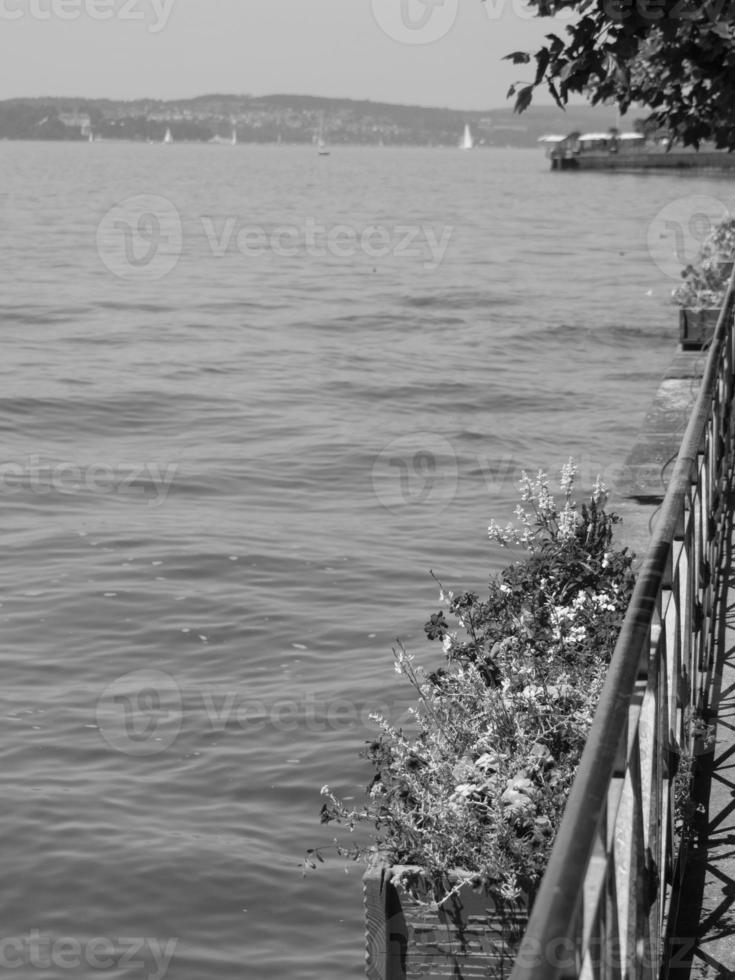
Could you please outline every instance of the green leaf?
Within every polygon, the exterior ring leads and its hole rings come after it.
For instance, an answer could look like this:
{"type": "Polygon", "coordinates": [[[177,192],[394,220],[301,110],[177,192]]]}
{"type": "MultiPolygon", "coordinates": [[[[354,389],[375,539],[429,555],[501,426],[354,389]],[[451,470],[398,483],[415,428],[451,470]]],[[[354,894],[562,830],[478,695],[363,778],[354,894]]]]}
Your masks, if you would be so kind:
{"type": "Polygon", "coordinates": [[[542,82],[551,57],[550,51],[543,47],[535,56],[537,64],[537,68],[535,80],[535,86],[542,82]]]}
{"type": "Polygon", "coordinates": [[[518,93],[514,107],[514,111],[520,114],[528,108],[532,101],[534,87],[533,85],[529,85],[522,88],[518,93]]]}

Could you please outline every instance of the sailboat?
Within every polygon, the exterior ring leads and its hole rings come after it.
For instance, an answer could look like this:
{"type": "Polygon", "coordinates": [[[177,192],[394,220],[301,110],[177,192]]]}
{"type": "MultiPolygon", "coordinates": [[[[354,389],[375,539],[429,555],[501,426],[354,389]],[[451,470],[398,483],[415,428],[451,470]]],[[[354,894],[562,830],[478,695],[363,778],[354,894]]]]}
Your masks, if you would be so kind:
{"type": "Polygon", "coordinates": [[[238,142],[237,131],[233,126],[231,140],[231,145],[235,146],[238,142]]]}
{"type": "Polygon", "coordinates": [[[469,124],[466,124],[464,128],[462,139],[458,147],[463,150],[469,150],[473,149],[474,144],[471,130],[469,124]]]}
{"type": "Polygon", "coordinates": [[[328,156],[330,152],[326,144],[324,137],[324,119],[322,114],[318,135],[316,142],[319,156],[328,156]]]}
{"type": "Polygon", "coordinates": [[[170,144],[174,143],[170,127],[169,129],[167,127],[163,142],[166,144],[170,144]]]}

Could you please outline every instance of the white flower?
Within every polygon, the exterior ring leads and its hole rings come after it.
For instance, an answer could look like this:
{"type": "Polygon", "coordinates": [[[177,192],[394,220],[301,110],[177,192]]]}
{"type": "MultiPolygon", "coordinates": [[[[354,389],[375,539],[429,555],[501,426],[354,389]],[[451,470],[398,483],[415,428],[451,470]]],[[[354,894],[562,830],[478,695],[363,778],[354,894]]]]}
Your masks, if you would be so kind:
{"type": "Polygon", "coordinates": [[[568,640],[572,643],[581,643],[587,638],[587,632],[584,626],[572,626],[568,635],[568,640]]]}
{"type": "Polygon", "coordinates": [[[534,700],[539,699],[544,692],[542,686],[530,684],[523,687],[522,695],[529,700],[534,700]]]}
{"type": "Polygon", "coordinates": [[[613,599],[608,593],[601,593],[592,597],[592,603],[598,610],[610,612],[614,612],[616,609],[613,599]]]}
{"type": "Polygon", "coordinates": [[[515,874],[511,874],[506,881],[502,881],[500,888],[500,895],[502,899],[508,902],[515,902],[523,893],[517,882],[517,878],[515,874]]]}
{"type": "Polygon", "coordinates": [[[474,784],[466,783],[457,785],[453,794],[453,797],[460,797],[466,799],[474,792],[475,792],[477,788],[474,784]]]}
{"type": "Polygon", "coordinates": [[[489,770],[495,770],[498,765],[498,756],[494,753],[484,753],[476,760],[475,765],[480,770],[485,773],[489,770]]]}
{"type": "Polygon", "coordinates": [[[556,606],[558,607],[553,607],[551,611],[558,624],[564,624],[573,618],[575,611],[572,606],[556,606]]]}
{"type": "Polygon", "coordinates": [[[534,794],[534,787],[532,782],[526,777],[516,777],[508,782],[507,787],[501,795],[501,800],[505,806],[510,808],[528,811],[534,809],[534,803],[532,797],[534,794]]]}
{"type": "Polygon", "coordinates": [[[600,476],[598,475],[592,490],[592,498],[597,506],[604,506],[608,495],[608,488],[601,480],[600,476]]]}
{"type": "Polygon", "coordinates": [[[558,524],[559,530],[559,538],[562,540],[568,540],[574,537],[578,516],[573,508],[573,504],[568,500],[563,510],[559,516],[558,524]]]}
{"type": "Polygon", "coordinates": [[[573,489],[575,477],[577,472],[577,468],[571,456],[567,463],[562,467],[560,483],[560,487],[567,498],[571,495],[573,489]]]}
{"type": "Polygon", "coordinates": [[[521,478],[519,486],[520,490],[521,499],[526,502],[533,499],[533,486],[525,469],[521,474],[521,478]]]}

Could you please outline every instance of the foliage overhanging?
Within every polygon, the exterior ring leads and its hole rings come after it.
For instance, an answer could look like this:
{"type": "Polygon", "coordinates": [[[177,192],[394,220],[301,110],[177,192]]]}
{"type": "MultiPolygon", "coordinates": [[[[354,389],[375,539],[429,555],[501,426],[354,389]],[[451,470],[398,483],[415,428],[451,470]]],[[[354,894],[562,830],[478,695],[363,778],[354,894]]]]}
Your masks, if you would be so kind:
{"type": "Polygon", "coordinates": [[[726,0],[527,0],[541,18],[565,13],[575,16],[562,33],[547,33],[546,42],[536,53],[517,51],[506,57],[517,64],[535,64],[534,79],[511,86],[509,96],[515,96],[515,107],[520,113],[530,105],[536,88],[545,86],[562,108],[573,94],[583,94],[593,104],[615,102],[623,114],[634,103],[651,109],[650,122],[668,130],[680,143],[697,146],[703,141],[712,141],[719,148],[735,149],[735,4],[726,0]]]}

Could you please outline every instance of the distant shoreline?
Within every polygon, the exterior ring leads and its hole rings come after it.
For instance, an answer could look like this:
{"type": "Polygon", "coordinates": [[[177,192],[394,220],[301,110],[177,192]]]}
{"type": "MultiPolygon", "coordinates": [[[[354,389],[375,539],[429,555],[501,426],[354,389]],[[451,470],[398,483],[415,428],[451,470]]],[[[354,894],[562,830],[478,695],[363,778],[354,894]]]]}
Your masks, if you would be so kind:
{"type": "MultiPolygon", "coordinates": [[[[377,143],[343,142],[330,144],[330,150],[335,151],[342,149],[418,149],[453,150],[457,148],[454,144],[393,143],[388,145],[377,143]]],[[[267,147],[288,149],[299,148],[316,150],[316,145],[305,141],[271,141],[241,140],[236,148],[267,147]]],[[[90,142],[86,139],[70,137],[64,138],[20,137],[0,137],[0,143],[51,143],[84,145],[90,142]]],[[[112,137],[94,140],[95,145],[108,144],[113,145],[165,145],[164,141],[147,140],[112,137]]],[[[472,150],[481,152],[497,150],[524,150],[543,153],[535,146],[504,144],[499,143],[490,145],[478,144],[472,150]]],[[[218,146],[222,147],[222,143],[209,140],[191,140],[174,140],[174,145],[193,146],[218,146]]]]}
{"type": "Polygon", "coordinates": [[[607,128],[617,122],[611,108],[571,107],[565,113],[553,106],[533,106],[519,117],[511,108],[468,111],[294,95],[249,96],[213,95],[184,100],[129,100],[46,98],[0,100],[0,140],[88,140],[98,138],[108,141],[162,142],[168,129],[174,142],[224,142],[261,143],[310,144],[320,135],[328,145],[377,145],[458,146],[465,126],[471,126],[475,147],[535,147],[540,136],[550,132],[607,128]]]}

